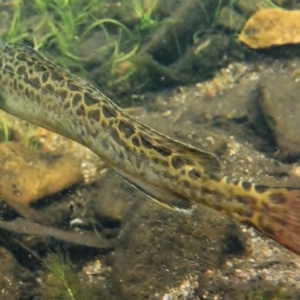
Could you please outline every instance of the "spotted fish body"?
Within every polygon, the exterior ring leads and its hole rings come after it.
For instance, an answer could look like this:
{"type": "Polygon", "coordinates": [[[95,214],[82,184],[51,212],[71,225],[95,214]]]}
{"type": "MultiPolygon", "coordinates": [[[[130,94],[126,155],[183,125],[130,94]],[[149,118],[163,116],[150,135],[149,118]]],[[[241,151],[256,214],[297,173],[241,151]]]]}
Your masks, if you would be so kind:
{"type": "Polygon", "coordinates": [[[189,209],[192,203],[200,203],[252,226],[296,253],[300,255],[300,190],[291,188],[271,188],[219,176],[220,161],[213,155],[175,140],[157,132],[128,115],[98,90],[83,80],[55,65],[29,47],[2,43],[0,47],[0,108],[9,113],[74,140],[89,148],[97,154],[111,167],[132,184],[166,206],[181,210],[189,209]]]}

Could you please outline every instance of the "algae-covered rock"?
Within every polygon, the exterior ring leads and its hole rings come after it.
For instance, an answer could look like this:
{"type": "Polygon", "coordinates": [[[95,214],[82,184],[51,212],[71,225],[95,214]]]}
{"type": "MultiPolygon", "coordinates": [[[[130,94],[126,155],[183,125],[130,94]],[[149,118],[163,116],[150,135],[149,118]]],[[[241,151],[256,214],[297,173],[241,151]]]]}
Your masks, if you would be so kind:
{"type": "MultiPolygon", "coordinates": [[[[264,9],[270,8],[274,8],[275,6],[271,1],[259,0],[251,0],[253,1],[245,0],[238,0],[234,2],[234,6],[241,12],[245,15],[250,16],[259,10],[264,9]]],[[[283,5],[283,3],[280,4],[283,5]]]]}
{"type": "Polygon", "coordinates": [[[281,9],[272,8],[260,10],[249,18],[239,36],[239,40],[251,48],[256,49],[288,44],[295,44],[300,42],[300,10],[289,11],[281,9]]]}
{"type": "Polygon", "coordinates": [[[44,153],[28,149],[15,142],[0,143],[0,146],[0,195],[1,199],[28,205],[40,198],[54,194],[78,182],[82,177],[80,163],[69,156],[51,153],[44,153]]]}
{"type": "Polygon", "coordinates": [[[278,149],[278,155],[284,159],[294,160],[298,158],[300,154],[300,146],[299,148],[300,140],[299,136],[300,118],[300,103],[298,97],[300,91],[298,83],[295,83],[289,76],[279,75],[275,73],[262,80],[259,86],[259,103],[261,107],[263,115],[275,139],[278,149]],[[278,76],[280,79],[280,85],[278,85],[278,76]]]}

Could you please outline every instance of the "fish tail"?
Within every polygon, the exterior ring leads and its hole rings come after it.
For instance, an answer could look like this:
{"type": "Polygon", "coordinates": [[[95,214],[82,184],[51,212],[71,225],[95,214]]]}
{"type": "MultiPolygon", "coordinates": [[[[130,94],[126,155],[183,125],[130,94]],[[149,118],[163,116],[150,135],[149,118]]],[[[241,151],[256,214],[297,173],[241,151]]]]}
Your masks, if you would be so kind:
{"type": "Polygon", "coordinates": [[[247,203],[243,214],[237,214],[241,221],[249,224],[264,234],[300,256],[300,189],[292,188],[271,188],[259,185],[252,185],[252,195],[244,197],[245,204],[247,203]]]}

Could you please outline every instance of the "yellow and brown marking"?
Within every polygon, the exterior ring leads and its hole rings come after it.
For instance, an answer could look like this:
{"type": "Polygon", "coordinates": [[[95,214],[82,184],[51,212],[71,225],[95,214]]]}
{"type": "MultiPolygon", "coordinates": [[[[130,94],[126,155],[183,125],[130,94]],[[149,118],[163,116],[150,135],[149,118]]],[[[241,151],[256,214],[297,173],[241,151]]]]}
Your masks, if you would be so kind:
{"type": "Polygon", "coordinates": [[[0,43],[0,81],[1,89],[0,108],[14,115],[72,139],[90,148],[121,175],[144,192],[170,206],[187,209],[191,203],[200,203],[251,225],[300,255],[300,189],[272,188],[219,176],[220,162],[215,156],[175,140],[157,132],[128,115],[98,90],[83,80],[53,64],[31,48],[23,46],[0,43]]]}

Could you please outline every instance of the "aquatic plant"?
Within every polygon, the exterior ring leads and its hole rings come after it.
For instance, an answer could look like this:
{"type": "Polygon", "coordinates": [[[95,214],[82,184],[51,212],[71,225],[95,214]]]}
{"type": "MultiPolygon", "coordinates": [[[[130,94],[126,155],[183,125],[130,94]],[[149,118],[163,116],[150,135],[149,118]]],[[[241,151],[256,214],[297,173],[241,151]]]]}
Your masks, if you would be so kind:
{"type": "Polygon", "coordinates": [[[276,8],[281,7],[277,5],[271,0],[264,0],[264,2],[272,7],[276,8]]]}
{"type": "Polygon", "coordinates": [[[151,30],[159,24],[156,14],[161,3],[157,0],[122,0],[119,7],[118,14],[121,20],[126,24],[130,25],[135,30],[142,31],[147,30],[151,30]]]}
{"type": "Polygon", "coordinates": [[[98,287],[94,284],[90,284],[85,281],[80,280],[79,276],[76,273],[73,266],[68,258],[64,258],[62,254],[49,253],[44,261],[44,266],[46,270],[46,277],[44,282],[43,293],[43,299],[52,300],[79,300],[83,299],[87,300],[100,299],[106,299],[105,295],[101,295],[101,292],[98,287]]]}
{"type": "Polygon", "coordinates": [[[85,26],[88,24],[91,17],[90,15],[95,5],[101,6],[105,3],[102,1],[91,1],[67,0],[63,1],[59,0],[46,1],[40,0],[34,0],[34,9],[43,16],[48,16],[46,20],[47,27],[49,28],[50,32],[48,39],[51,37],[60,51],[65,55],[75,60],[81,60],[81,58],[75,55],[73,52],[74,47],[79,39],[81,32],[81,26],[85,26]]]}
{"type": "Polygon", "coordinates": [[[22,13],[22,0],[16,0],[12,1],[12,12],[13,10],[11,22],[7,33],[7,40],[13,42],[17,42],[21,40],[25,37],[26,37],[26,34],[21,34],[21,28],[20,24],[22,13]]]}
{"type": "Polygon", "coordinates": [[[4,116],[1,116],[0,119],[0,123],[1,121],[2,129],[1,127],[3,134],[3,140],[4,142],[8,142],[10,139],[10,134],[8,126],[7,121],[4,116]]]}
{"type": "Polygon", "coordinates": [[[25,148],[28,148],[32,150],[37,150],[41,147],[41,143],[40,142],[39,137],[36,133],[37,126],[36,126],[32,124],[28,124],[26,131],[24,133],[21,143],[25,148]]]}
{"type": "Polygon", "coordinates": [[[50,252],[44,261],[44,265],[48,273],[46,279],[46,287],[44,291],[45,295],[47,299],[70,299],[75,300],[75,290],[76,286],[74,285],[75,277],[69,260],[64,260],[62,256],[63,255],[51,253],[50,252]]]}
{"type": "Polygon", "coordinates": [[[153,15],[158,6],[159,2],[158,0],[131,0],[131,9],[133,17],[138,20],[138,24],[139,29],[143,30],[150,29],[156,26],[157,26],[158,22],[155,19],[153,15]]]}
{"type": "MultiPolygon", "coordinates": [[[[154,25],[153,13],[159,1],[139,0],[124,1],[124,11],[127,15],[132,14],[137,20],[138,27],[128,29],[118,18],[116,14],[117,5],[109,4],[104,0],[92,0],[88,1],[76,0],[51,0],[47,1],[39,0],[27,1],[15,0],[10,7],[12,18],[8,31],[2,39],[14,43],[20,43],[25,41],[31,43],[35,50],[45,50],[50,51],[49,55],[56,63],[65,68],[84,73],[86,69],[85,62],[89,63],[89,57],[84,57],[77,52],[81,45],[92,36],[95,32],[99,32],[103,35],[104,39],[101,43],[96,43],[93,56],[98,56],[103,57],[104,62],[101,66],[101,72],[110,73],[113,79],[116,70],[120,64],[136,53],[140,42],[139,30],[145,29],[154,25]]],[[[126,79],[131,74],[125,74],[122,80],[126,79]]]]}

